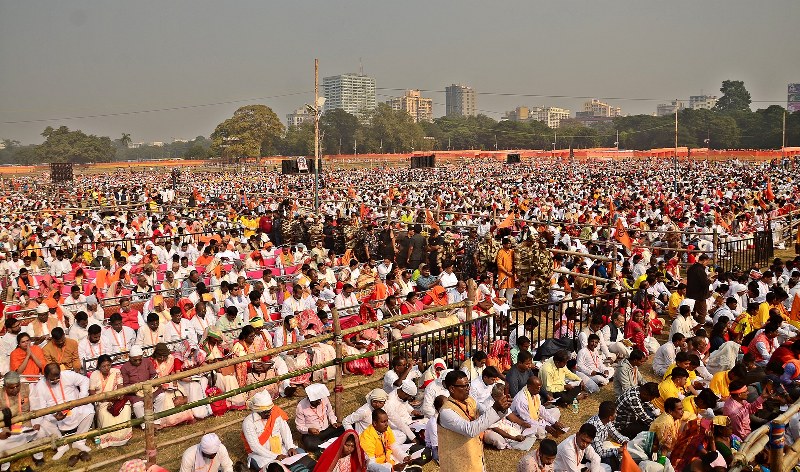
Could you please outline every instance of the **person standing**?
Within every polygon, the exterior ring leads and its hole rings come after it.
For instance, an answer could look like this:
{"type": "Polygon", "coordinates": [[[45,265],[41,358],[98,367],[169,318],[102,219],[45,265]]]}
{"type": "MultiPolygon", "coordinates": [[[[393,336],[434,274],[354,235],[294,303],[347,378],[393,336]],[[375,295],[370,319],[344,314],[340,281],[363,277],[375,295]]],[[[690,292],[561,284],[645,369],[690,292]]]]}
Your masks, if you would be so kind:
{"type": "Polygon", "coordinates": [[[441,470],[468,472],[482,472],[486,470],[485,465],[482,438],[484,432],[508,414],[512,399],[507,394],[499,398],[486,412],[479,416],[475,400],[469,397],[469,390],[470,384],[465,373],[459,370],[454,370],[446,375],[444,382],[450,396],[444,403],[439,414],[439,423],[437,431],[439,443],[439,464],[441,470]]]}
{"type": "Polygon", "coordinates": [[[686,298],[694,300],[694,312],[700,319],[704,319],[707,315],[707,310],[706,299],[708,298],[710,285],[716,276],[709,277],[707,273],[707,268],[713,261],[705,254],[700,254],[698,261],[691,265],[687,271],[686,294],[686,298]]]}
{"type": "Polygon", "coordinates": [[[497,271],[497,284],[499,292],[499,296],[506,299],[509,305],[513,305],[513,298],[515,290],[515,281],[516,275],[514,267],[514,251],[511,247],[511,239],[506,237],[502,241],[502,247],[498,252],[496,257],[497,271]]]}

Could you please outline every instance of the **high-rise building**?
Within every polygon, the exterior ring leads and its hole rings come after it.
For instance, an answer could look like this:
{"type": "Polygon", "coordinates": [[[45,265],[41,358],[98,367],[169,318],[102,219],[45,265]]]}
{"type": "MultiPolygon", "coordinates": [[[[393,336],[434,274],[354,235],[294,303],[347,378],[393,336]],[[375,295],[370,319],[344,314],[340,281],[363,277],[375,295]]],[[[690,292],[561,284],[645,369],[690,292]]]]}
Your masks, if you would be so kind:
{"type": "Polygon", "coordinates": [[[657,110],[656,115],[659,116],[674,115],[676,112],[684,109],[684,103],[679,100],[674,100],[668,104],[661,104],[657,105],[657,110]]]}
{"type": "Polygon", "coordinates": [[[309,112],[307,108],[300,108],[291,113],[287,115],[287,127],[298,126],[308,121],[313,123],[313,114],[309,112]]]}
{"type": "Polygon", "coordinates": [[[515,108],[516,109],[506,113],[504,118],[508,121],[527,121],[531,118],[530,113],[530,108],[523,106],[515,108]]]}
{"type": "Polygon", "coordinates": [[[593,99],[584,103],[584,116],[605,117],[617,117],[622,116],[621,108],[612,106],[597,99],[593,99]]]}
{"type": "Polygon", "coordinates": [[[464,85],[458,85],[454,84],[446,88],[446,116],[476,116],[476,93],[472,88],[464,85]]]}
{"type": "Polygon", "coordinates": [[[570,118],[571,114],[570,110],[557,107],[536,107],[531,110],[531,118],[538,121],[544,122],[549,127],[554,129],[559,128],[561,119],[562,120],[570,118]]]}
{"type": "Polygon", "coordinates": [[[694,110],[703,109],[710,109],[714,108],[717,102],[718,97],[714,96],[704,95],[700,95],[696,96],[689,96],[689,108],[694,110]]]}
{"type": "Polygon", "coordinates": [[[336,109],[342,109],[349,113],[362,118],[365,111],[375,110],[376,104],[375,79],[365,75],[351,73],[322,78],[323,95],[326,99],[324,106],[324,112],[336,109]]]}
{"type": "Polygon", "coordinates": [[[800,83],[792,83],[788,84],[787,95],[787,110],[790,114],[799,111],[800,111],[800,83]]]}
{"type": "Polygon", "coordinates": [[[396,97],[392,98],[387,102],[393,110],[398,110],[407,112],[415,122],[429,122],[433,120],[433,114],[432,110],[433,102],[431,98],[423,98],[419,90],[407,90],[402,97],[396,97]]]}

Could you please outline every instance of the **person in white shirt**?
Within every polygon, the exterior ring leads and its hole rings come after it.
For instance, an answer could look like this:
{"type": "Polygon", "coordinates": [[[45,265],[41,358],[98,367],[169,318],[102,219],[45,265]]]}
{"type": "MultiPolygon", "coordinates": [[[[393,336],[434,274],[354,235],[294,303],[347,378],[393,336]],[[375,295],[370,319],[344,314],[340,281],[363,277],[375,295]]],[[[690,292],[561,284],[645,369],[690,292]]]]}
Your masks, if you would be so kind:
{"type": "Polygon", "coordinates": [[[249,453],[247,457],[250,468],[260,470],[273,461],[297,454],[298,449],[293,440],[291,430],[287,422],[284,418],[285,413],[277,406],[275,406],[270,393],[262,390],[251,399],[250,406],[252,413],[243,419],[242,432],[249,453]],[[266,428],[274,415],[271,432],[267,432],[266,428]]]}
{"type": "Polygon", "coordinates": [[[80,311],[75,315],[74,319],[74,323],[72,323],[68,331],[68,337],[75,340],[79,342],[86,337],[88,333],[87,330],[89,321],[88,316],[84,311],[80,311]]]}
{"type": "Polygon", "coordinates": [[[201,300],[195,304],[195,316],[190,321],[190,326],[195,334],[196,338],[193,342],[199,343],[203,337],[206,329],[210,326],[215,326],[217,321],[217,317],[211,307],[211,305],[201,300]]]}
{"type": "Polygon", "coordinates": [[[190,346],[196,346],[196,336],[191,326],[190,321],[182,317],[182,313],[180,307],[175,306],[170,309],[170,321],[163,324],[163,338],[165,343],[170,343],[185,340],[189,341],[190,346]]]}
{"type": "Polygon", "coordinates": [[[560,418],[560,411],[557,407],[551,408],[546,408],[541,402],[541,381],[537,376],[533,376],[528,379],[526,388],[520,390],[514,398],[511,404],[511,411],[524,422],[528,424],[534,431],[537,437],[544,437],[547,433],[557,437],[564,433],[564,425],[559,422],[560,418]]]}
{"type": "Polygon", "coordinates": [[[72,267],[69,260],[64,259],[64,254],[63,250],[59,249],[56,252],[56,259],[51,262],[49,272],[51,276],[60,282],[63,282],[63,277],[68,274],[72,271],[72,267]]]}
{"type": "Polygon", "coordinates": [[[203,436],[199,444],[189,447],[182,455],[179,472],[194,472],[198,471],[209,472],[233,472],[233,463],[227,450],[219,438],[215,433],[208,433],[203,436]]]}
{"type": "Polygon", "coordinates": [[[152,347],[159,343],[166,342],[165,337],[165,329],[161,322],[160,316],[156,312],[152,312],[147,315],[147,320],[145,324],[141,325],[136,336],[135,344],[141,347],[152,347]]]}
{"type": "Polygon", "coordinates": [[[9,371],[10,357],[11,353],[17,346],[17,336],[22,330],[22,326],[19,320],[9,316],[6,318],[4,323],[6,332],[0,339],[0,374],[4,374],[9,371]]]}
{"type": "Polygon", "coordinates": [[[284,300],[281,309],[281,317],[285,319],[289,316],[294,316],[299,315],[303,309],[302,294],[303,296],[302,286],[295,284],[293,287],[292,296],[284,300]]]}
{"type": "MultiPolygon", "coordinates": [[[[501,375],[497,368],[492,366],[487,366],[478,378],[473,379],[470,384],[469,396],[475,400],[479,414],[483,413],[493,405],[492,392],[493,387],[500,381],[501,375]]],[[[441,378],[444,379],[444,372],[441,378]]]]}
{"type": "Polygon", "coordinates": [[[100,323],[105,323],[105,313],[102,307],[100,307],[96,296],[92,295],[86,297],[86,312],[89,318],[100,323]]]}
{"type": "Polygon", "coordinates": [[[109,354],[107,347],[103,341],[102,328],[96,324],[92,324],[87,331],[87,337],[82,340],[78,343],[78,354],[81,361],[86,368],[87,374],[96,369],[97,358],[103,354],[109,354]]]}
{"type": "Polygon", "coordinates": [[[389,421],[395,436],[395,445],[399,445],[404,443],[408,440],[412,440],[416,437],[410,427],[413,414],[418,414],[408,402],[414,398],[418,391],[414,381],[407,379],[402,382],[400,387],[388,394],[387,400],[384,409],[389,416],[389,421]]]}
{"type": "Polygon", "coordinates": [[[553,465],[553,470],[560,472],[580,472],[585,470],[587,472],[611,472],[611,468],[608,464],[603,464],[600,457],[594,450],[591,445],[597,433],[595,426],[585,422],[580,428],[578,432],[568,437],[558,445],[556,459],[553,465]],[[583,464],[584,460],[588,460],[588,464],[583,464]],[[582,468],[586,465],[586,469],[582,468]]]}
{"type": "Polygon", "coordinates": [[[454,288],[457,284],[458,280],[457,276],[453,273],[453,265],[452,261],[446,261],[441,265],[443,265],[441,274],[439,276],[439,281],[442,287],[446,289],[454,288]]]}
{"type": "Polygon", "coordinates": [[[625,315],[622,313],[615,313],[610,323],[606,324],[600,331],[602,343],[606,345],[609,352],[617,355],[617,361],[628,357],[632,351],[632,343],[624,338],[624,333],[625,315]]]}
{"type": "Polygon", "coordinates": [[[376,266],[377,274],[380,279],[385,280],[387,275],[393,270],[393,264],[389,258],[384,258],[381,263],[376,266]]]}
{"type": "Polygon", "coordinates": [[[249,298],[242,294],[242,288],[237,284],[230,285],[230,293],[227,299],[225,299],[224,305],[226,308],[230,306],[236,307],[240,317],[243,319],[249,319],[248,314],[248,306],[250,302],[249,298]]]}
{"type": "Polygon", "coordinates": [[[682,333],[686,339],[694,335],[694,327],[697,326],[697,322],[693,318],[691,314],[692,310],[691,305],[685,304],[685,300],[679,307],[679,313],[673,321],[670,330],[670,338],[676,333],[682,333]]]}
{"type": "Polygon", "coordinates": [[[594,316],[591,320],[588,326],[583,329],[578,335],[579,343],[579,349],[587,348],[588,343],[588,339],[591,334],[597,335],[599,340],[598,348],[603,357],[612,361],[612,362],[617,359],[617,355],[609,350],[604,338],[602,334],[603,320],[601,316],[594,316]]]}
{"type": "Polygon", "coordinates": [[[81,294],[81,288],[75,284],[70,291],[70,296],[65,298],[61,305],[64,315],[72,319],[74,319],[75,314],[82,311],[87,312],[87,297],[81,294]]]}
{"type": "Polygon", "coordinates": [[[335,307],[339,310],[346,309],[358,309],[358,302],[357,298],[354,293],[354,287],[348,283],[343,285],[341,293],[340,293],[335,297],[334,302],[335,307]]]}
{"type": "Polygon", "coordinates": [[[599,351],[598,347],[599,343],[599,336],[593,333],[588,336],[588,341],[587,346],[583,348],[578,352],[576,362],[576,374],[581,378],[588,393],[595,393],[603,386],[607,385],[613,377],[614,369],[605,365],[605,358],[599,351]]]}
{"type": "Polygon", "coordinates": [[[360,407],[350,415],[343,419],[342,424],[345,430],[354,429],[359,435],[371,425],[372,421],[372,412],[377,409],[383,409],[389,395],[380,387],[369,392],[366,396],[366,403],[360,407]]]}
{"type": "Polygon", "coordinates": [[[136,341],[136,332],[129,327],[123,325],[122,320],[122,316],[118,313],[114,313],[109,319],[109,326],[105,328],[103,334],[104,338],[103,341],[104,345],[108,346],[107,354],[114,354],[129,351],[136,341]]]}
{"type": "Polygon", "coordinates": [[[734,297],[727,297],[724,304],[714,312],[713,317],[713,323],[716,324],[722,316],[726,316],[730,322],[736,319],[738,315],[736,312],[738,305],[738,300],[734,297]]]}
{"type": "Polygon", "coordinates": [[[653,370],[658,378],[663,378],[667,370],[675,361],[676,353],[682,350],[686,350],[686,337],[680,333],[672,334],[671,341],[659,347],[654,356],[653,361],[653,370]]]}

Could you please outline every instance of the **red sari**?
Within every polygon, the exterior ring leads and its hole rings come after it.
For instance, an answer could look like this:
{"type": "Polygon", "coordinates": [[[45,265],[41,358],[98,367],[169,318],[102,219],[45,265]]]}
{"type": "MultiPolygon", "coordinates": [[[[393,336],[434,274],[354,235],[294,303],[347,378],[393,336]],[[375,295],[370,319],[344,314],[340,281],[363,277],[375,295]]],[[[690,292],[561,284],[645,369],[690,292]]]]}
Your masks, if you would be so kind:
{"type": "Polygon", "coordinates": [[[355,450],[350,454],[349,467],[349,472],[364,472],[367,470],[366,461],[366,456],[361,447],[359,437],[356,431],[351,429],[344,432],[340,437],[336,439],[332,445],[326,448],[320,456],[312,472],[331,472],[335,471],[337,466],[344,457],[342,457],[344,445],[348,437],[352,437],[355,442],[355,450]]]}

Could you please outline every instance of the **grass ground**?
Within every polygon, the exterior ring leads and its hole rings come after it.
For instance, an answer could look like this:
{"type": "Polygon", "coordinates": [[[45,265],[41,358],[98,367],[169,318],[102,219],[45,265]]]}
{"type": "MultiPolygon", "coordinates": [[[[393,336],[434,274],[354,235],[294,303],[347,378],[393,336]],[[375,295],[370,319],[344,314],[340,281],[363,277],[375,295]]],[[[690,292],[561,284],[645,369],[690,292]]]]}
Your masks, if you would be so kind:
{"type": "MultiPolygon", "coordinates": [[[[241,422],[247,412],[229,412],[222,417],[213,417],[191,425],[173,427],[157,433],[156,439],[158,447],[158,464],[170,471],[178,471],[182,454],[185,449],[198,442],[201,435],[212,431],[218,434],[228,449],[234,462],[246,458],[241,436],[241,422]]],[[[144,457],[144,432],[136,428],[132,439],[126,446],[92,451],[92,462],[79,464],[72,472],[89,471],[117,471],[125,460],[133,458],[144,457]]],[[[346,377],[343,401],[343,411],[348,414],[363,404],[366,395],[371,389],[380,387],[385,369],[381,369],[369,378],[361,377],[346,377]]],[[[579,411],[576,415],[567,409],[562,410],[562,421],[574,431],[591,416],[597,413],[600,402],[614,399],[613,386],[609,385],[581,402],[579,411]]],[[[523,453],[510,450],[499,451],[486,448],[487,470],[494,471],[514,470],[523,453]]],[[[67,470],[66,458],[56,461],[48,461],[40,470],[46,472],[58,472],[67,470]]],[[[281,400],[277,402],[292,418],[297,400],[281,400]]],[[[429,463],[423,468],[427,472],[438,471],[439,467],[434,463],[429,463]]],[[[30,464],[28,459],[15,464],[14,471],[30,464]]],[[[649,379],[653,377],[648,363],[642,370],[649,379]]],[[[45,457],[51,457],[52,453],[47,453],[45,457]]]]}

